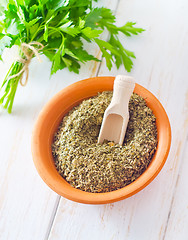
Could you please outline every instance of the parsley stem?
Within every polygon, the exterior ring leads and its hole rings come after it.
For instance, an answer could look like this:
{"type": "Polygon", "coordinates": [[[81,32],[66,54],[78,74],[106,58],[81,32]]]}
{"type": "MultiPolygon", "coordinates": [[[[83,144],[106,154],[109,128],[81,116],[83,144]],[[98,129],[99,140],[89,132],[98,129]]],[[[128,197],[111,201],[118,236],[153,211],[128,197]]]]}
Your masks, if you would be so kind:
{"type": "Polygon", "coordinates": [[[19,82],[19,78],[17,78],[13,86],[11,97],[9,102],[8,113],[11,113],[14,100],[16,91],[17,91],[17,87],[19,82]]]}
{"type": "Polygon", "coordinates": [[[7,81],[8,77],[14,66],[15,62],[13,62],[7,73],[3,82],[0,88],[1,90],[7,81]]]}
{"type": "Polygon", "coordinates": [[[18,62],[14,62],[11,67],[9,72],[6,76],[4,81],[4,85],[7,81],[6,89],[5,87],[5,93],[0,100],[3,104],[3,102],[6,97],[6,101],[3,108],[8,109],[8,113],[11,113],[14,99],[15,98],[15,94],[17,89],[18,83],[20,79],[21,75],[16,77],[12,79],[9,79],[9,77],[17,73],[21,70],[22,66],[22,63],[18,62]]]}

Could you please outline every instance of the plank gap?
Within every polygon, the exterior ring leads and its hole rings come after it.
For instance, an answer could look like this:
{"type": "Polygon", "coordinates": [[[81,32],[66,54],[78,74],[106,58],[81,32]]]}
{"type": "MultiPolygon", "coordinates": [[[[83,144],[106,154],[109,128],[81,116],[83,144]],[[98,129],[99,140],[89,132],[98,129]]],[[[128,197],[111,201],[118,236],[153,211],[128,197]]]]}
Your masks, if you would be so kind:
{"type": "Polygon", "coordinates": [[[175,194],[179,180],[179,175],[180,177],[179,173],[176,180],[176,184],[175,185],[173,194],[171,202],[169,209],[168,215],[167,218],[165,227],[163,236],[162,240],[165,240],[166,233],[167,231],[168,225],[171,215],[171,213],[175,197],[175,194]]]}
{"type": "MultiPolygon", "coordinates": [[[[165,240],[166,235],[168,227],[169,222],[171,215],[172,210],[174,203],[174,201],[177,189],[180,176],[180,174],[178,173],[175,183],[174,189],[170,205],[168,214],[165,227],[163,235],[162,240],[165,240]]],[[[185,139],[184,144],[182,149],[183,149],[181,154],[180,155],[180,159],[181,157],[180,164],[179,162],[180,166],[181,166],[181,164],[183,157],[182,157],[185,153],[186,149],[186,145],[188,138],[188,130],[186,136],[185,134],[185,139]]],[[[179,166],[178,172],[180,172],[181,167],[180,168],[179,166]]]]}
{"type": "Polygon", "coordinates": [[[51,230],[55,219],[55,215],[56,216],[60,201],[61,197],[61,196],[58,195],[55,202],[51,217],[49,223],[46,233],[44,240],[48,240],[50,235],[51,230]]]}

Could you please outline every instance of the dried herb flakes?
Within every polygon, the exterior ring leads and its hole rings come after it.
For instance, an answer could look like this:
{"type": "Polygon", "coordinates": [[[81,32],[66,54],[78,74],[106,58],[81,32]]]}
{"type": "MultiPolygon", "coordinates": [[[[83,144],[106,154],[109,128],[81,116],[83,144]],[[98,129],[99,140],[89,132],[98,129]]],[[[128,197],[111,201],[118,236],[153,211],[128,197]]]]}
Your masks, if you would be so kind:
{"type": "Polygon", "coordinates": [[[130,117],[123,146],[106,141],[102,144],[97,143],[99,132],[103,117],[104,112],[111,100],[112,96],[112,91],[100,93],[96,96],[83,101],[80,105],[72,109],[63,119],[54,137],[54,141],[52,145],[52,152],[54,157],[55,165],[59,173],[74,187],[84,191],[97,193],[113,191],[121,188],[129,184],[139,177],[147,168],[157,147],[157,130],[155,122],[155,117],[150,108],[148,108],[144,99],[136,94],[132,94],[129,104],[129,109],[130,117]]]}

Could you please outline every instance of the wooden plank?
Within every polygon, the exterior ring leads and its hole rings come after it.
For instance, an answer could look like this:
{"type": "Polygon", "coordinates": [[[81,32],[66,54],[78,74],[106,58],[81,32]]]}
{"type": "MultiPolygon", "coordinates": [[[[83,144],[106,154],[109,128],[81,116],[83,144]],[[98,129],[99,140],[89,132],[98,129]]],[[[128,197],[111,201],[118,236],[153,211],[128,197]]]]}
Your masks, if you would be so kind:
{"type": "MultiPolygon", "coordinates": [[[[134,62],[134,68],[131,74],[141,84],[146,87],[156,95],[162,103],[168,113],[171,123],[173,136],[171,150],[168,160],[163,169],[156,179],[146,188],[131,198],[113,204],[97,206],[85,205],[74,203],[62,198],[60,204],[49,239],[55,240],[63,237],[68,240],[73,238],[86,240],[89,237],[93,239],[129,239],[133,240],[140,239],[148,240],[163,239],[165,236],[165,231],[177,179],[181,160],[181,156],[184,145],[188,127],[188,113],[187,109],[188,105],[188,82],[186,77],[188,66],[187,58],[188,46],[188,34],[187,36],[188,27],[185,23],[188,19],[187,11],[188,3],[186,0],[177,1],[173,0],[161,1],[138,0],[130,1],[120,0],[117,12],[118,24],[120,25],[128,20],[137,21],[139,25],[145,28],[146,32],[139,37],[124,41],[124,46],[135,51],[137,58],[134,62]]],[[[99,75],[113,75],[126,73],[122,67],[117,71],[114,67],[110,73],[103,62],[100,68],[99,75]]]]}
{"type": "Polygon", "coordinates": [[[169,214],[168,225],[166,231],[165,238],[163,239],[169,240],[167,239],[174,240],[179,239],[183,240],[187,240],[188,232],[188,227],[187,229],[188,223],[188,187],[187,189],[188,183],[187,173],[188,171],[188,160],[187,162],[188,156],[188,139],[187,139],[185,147],[183,156],[181,157],[183,158],[181,164],[180,170],[176,184],[175,192],[169,214]]]}
{"type": "MultiPolygon", "coordinates": [[[[63,88],[72,83],[96,74],[98,64],[91,62],[82,67],[79,76],[66,70],[60,71],[49,79],[50,73],[50,68],[51,64],[47,61],[45,57],[42,57],[43,62],[39,64],[36,59],[31,60],[29,80],[26,87],[18,86],[18,90],[16,96],[12,116],[1,109],[0,114],[0,145],[1,149],[0,154],[1,163],[0,174],[0,239],[20,239],[47,239],[51,228],[59,201],[59,196],[48,188],[39,177],[33,164],[31,153],[31,135],[33,127],[39,112],[46,103],[52,96],[63,88]]],[[[11,51],[6,51],[4,55],[5,63],[0,62],[1,81],[2,81],[16,53],[14,49],[11,51]]],[[[116,1],[104,0],[100,4],[116,6],[116,1]]],[[[99,48],[95,47],[89,49],[91,53],[100,56],[99,48]]]]}

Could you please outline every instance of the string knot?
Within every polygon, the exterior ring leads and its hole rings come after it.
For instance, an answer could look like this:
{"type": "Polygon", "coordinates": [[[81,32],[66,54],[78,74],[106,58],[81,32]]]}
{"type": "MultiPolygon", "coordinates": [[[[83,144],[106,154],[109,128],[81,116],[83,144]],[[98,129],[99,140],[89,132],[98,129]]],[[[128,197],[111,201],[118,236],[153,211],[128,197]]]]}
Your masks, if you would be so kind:
{"type": "Polygon", "coordinates": [[[9,79],[16,78],[14,77],[20,76],[20,83],[23,87],[24,86],[26,85],[28,81],[29,71],[29,65],[34,54],[36,56],[39,62],[42,62],[39,55],[39,51],[43,49],[44,47],[44,45],[39,42],[31,42],[29,43],[22,43],[21,46],[21,50],[24,56],[23,57],[18,59],[18,61],[22,63],[23,65],[22,69],[16,74],[13,75],[8,78],[9,79]],[[23,81],[23,73],[25,73],[25,81],[23,81]],[[30,50],[32,51],[29,51],[30,50]]]}

